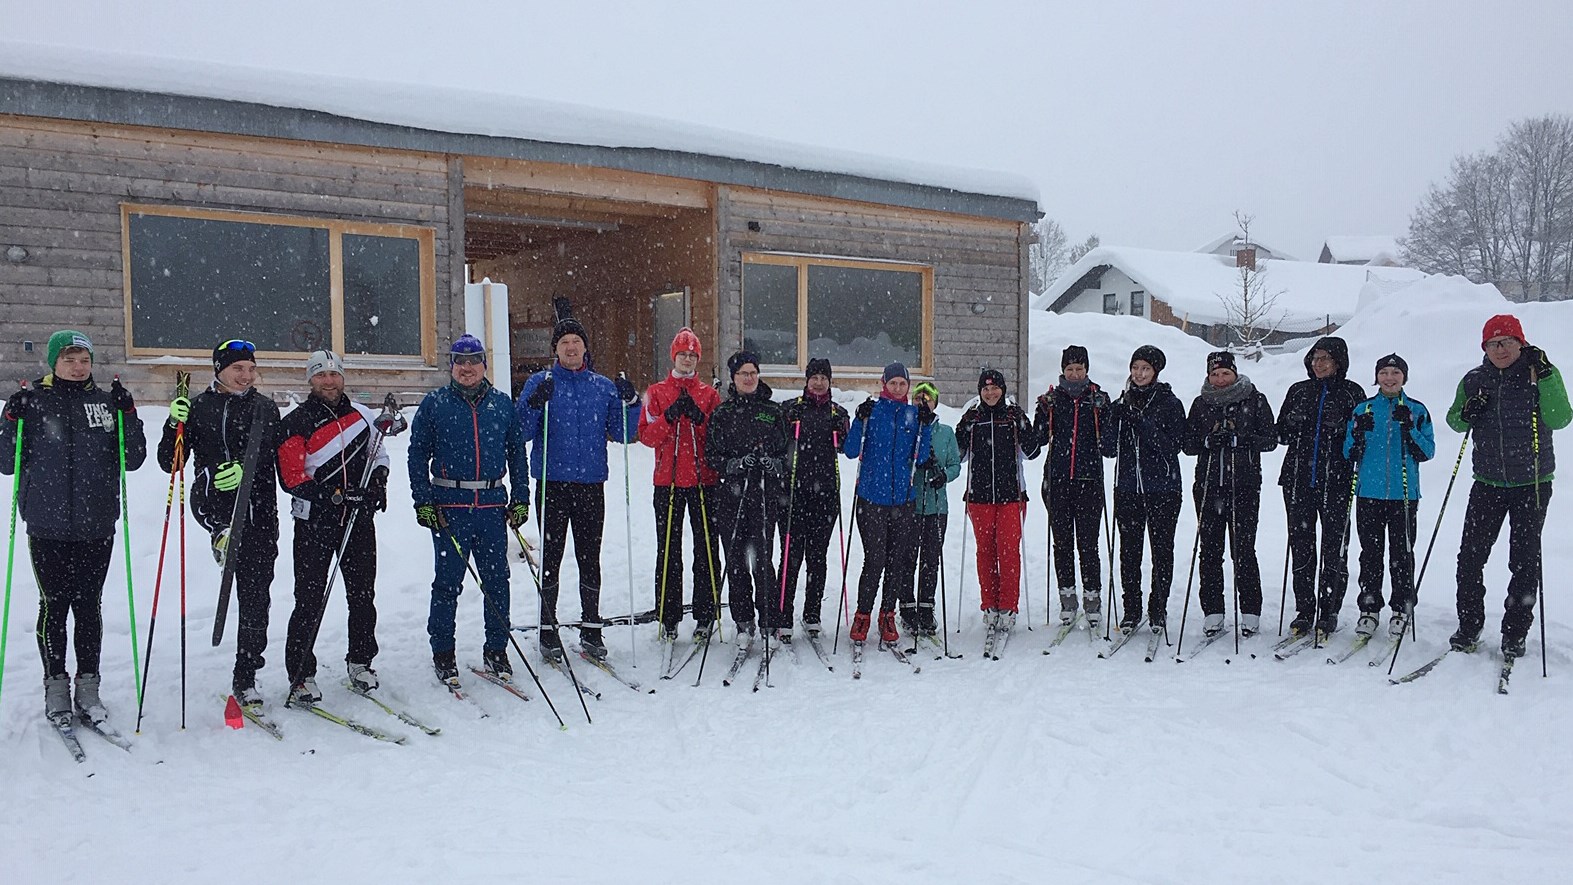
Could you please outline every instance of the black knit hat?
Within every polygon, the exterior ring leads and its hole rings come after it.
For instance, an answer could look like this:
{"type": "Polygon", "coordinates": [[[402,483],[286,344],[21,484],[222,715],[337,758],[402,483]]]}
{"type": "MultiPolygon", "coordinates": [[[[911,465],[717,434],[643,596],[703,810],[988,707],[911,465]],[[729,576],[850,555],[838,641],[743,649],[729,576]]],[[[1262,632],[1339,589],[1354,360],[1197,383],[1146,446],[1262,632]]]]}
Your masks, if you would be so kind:
{"type": "Polygon", "coordinates": [[[1375,370],[1378,374],[1384,367],[1397,367],[1403,374],[1405,383],[1407,383],[1408,377],[1408,364],[1402,357],[1395,353],[1393,353],[1379,359],[1376,363],[1375,370]]]}
{"type": "Polygon", "coordinates": [[[255,345],[248,341],[237,339],[232,339],[215,346],[212,354],[215,377],[229,366],[240,361],[256,361],[255,345]]]}
{"type": "Polygon", "coordinates": [[[554,350],[562,337],[569,334],[577,335],[584,343],[587,349],[589,344],[588,334],[584,326],[575,317],[565,317],[556,323],[553,329],[551,343],[554,350]]]}
{"type": "Polygon", "coordinates": [[[734,378],[741,368],[746,364],[753,364],[757,370],[759,363],[759,359],[753,352],[744,350],[734,353],[727,361],[727,365],[729,372],[729,376],[734,378]]]}
{"type": "Polygon", "coordinates": [[[979,393],[990,381],[1003,392],[1007,392],[1005,379],[1003,373],[997,369],[990,367],[986,367],[981,370],[978,381],[978,387],[979,393]]]}
{"type": "Polygon", "coordinates": [[[1163,351],[1156,346],[1148,345],[1142,345],[1133,352],[1130,362],[1134,363],[1139,360],[1146,362],[1152,366],[1155,374],[1161,373],[1166,364],[1166,357],[1163,351]]]}
{"type": "Polygon", "coordinates": [[[1090,360],[1087,348],[1079,345],[1070,345],[1062,351],[1061,370],[1074,362],[1082,365],[1090,370],[1090,360]]]}
{"type": "Polygon", "coordinates": [[[1208,355],[1207,360],[1207,370],[1209,373],[1217,368],[1226,368],[1233,372],[1238,373],[1234,354],[1228,351],[1216,351],[1208,355]]]}
{"type": "Polygon", "coordinates": [[[812,358],[808,361],[805,373],[805,379],[810,378],[817,374],[823,375],[828,379],[832,377],[832,366],[830,361],[825,358],[812,358]]]}

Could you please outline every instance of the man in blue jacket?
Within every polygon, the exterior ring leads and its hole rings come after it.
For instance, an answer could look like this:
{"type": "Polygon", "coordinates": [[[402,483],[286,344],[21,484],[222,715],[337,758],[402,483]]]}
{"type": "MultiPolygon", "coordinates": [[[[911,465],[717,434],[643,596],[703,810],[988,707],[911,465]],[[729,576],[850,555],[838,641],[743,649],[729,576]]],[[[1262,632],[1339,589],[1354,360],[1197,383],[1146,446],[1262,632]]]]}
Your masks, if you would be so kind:
{"type": "Polygon", "coordinates": [[[482,657],[487,670],[507,681],[513,675],[507,655],[510,602],[507,526],[522,526],[528,519],[528,466],[525,445],[510,401],[485,378],[486,361],[483,343],[471,335],[462,335],[449,350],[451,383],[425,396],[412,423],[408,459],[408,472],[417,522],[433,532],[435,573],[427,628],[437,677],[451,688],[459,687],[454,643],[456,609],[466,573],[466,560],[473,555],[480,578],[484,601],[485,640],[482,657]]]}
{"type": "Polygon", "coordinates": [[[524,441],[532,442],[529,470],[537,482],[538,522],[542,522],[543,561],[541,578],[540,643],[543,656],[559,660],[563,653],[556,626],[561,564],[570,527],[574,536],[581,606],[581,650],[599,660],[607,657],[598,611],[601,584],[600,553],[605,510],[604,485],[608,478],[607,442],[626,443],[637,440],[641,406],[637,390],[625,377],[613,381],[591,370],[586,360],[588,334],[579,320],[569,317],[558,322],[553,331],[554,365],[531,376],[522,387],[515,408],[524,441]]]}
{"type": "Polygon", "coordinates": [[[857,610],[851,624],[850,637],[857,644],[867,640],[875,596],[880,596],[881,608],[879,624],[881,642],[893,644],[899,640],[895,611],[904,588],[911,588],[916,564],[918,525],[914,509],[915,496],[913,481],[916,467],[930,467],[932,410],[909,404],[910,377],[905,366],[897,361],[883,369],[881,395],[859,405],[843,453],[859,460],[854,514],[864,551],[864,566],[859,581],[857,610]]]}

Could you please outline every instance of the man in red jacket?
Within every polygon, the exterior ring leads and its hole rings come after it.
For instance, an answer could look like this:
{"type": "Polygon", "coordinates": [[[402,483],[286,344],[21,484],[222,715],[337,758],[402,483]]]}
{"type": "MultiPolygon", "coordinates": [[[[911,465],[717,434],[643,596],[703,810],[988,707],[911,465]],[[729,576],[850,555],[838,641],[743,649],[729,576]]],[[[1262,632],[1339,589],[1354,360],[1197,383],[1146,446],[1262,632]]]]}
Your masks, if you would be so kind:
{"type": "Polygon", "coordinates": [[[721,571],[717,550],[718,534],[714,514],[706,511],[706,491],[713,492],[719,476],[705,462],[706,421],[720,403],[719,393],[696,376],[702,352],[698,336],[686,326],[675,335],[670,350],[673,367],[667,378],[652,385],[647,391],[639,431],[639,441],[655,450],[654,505],[658,543],[655,571],[656,610],[662,625],[662,640],[674,640],[683,615],[682,569],[682,521],[686,508],[693,537],[693,612],[696,623],[694,642],[706,642],[715,619],[721,571]]]}

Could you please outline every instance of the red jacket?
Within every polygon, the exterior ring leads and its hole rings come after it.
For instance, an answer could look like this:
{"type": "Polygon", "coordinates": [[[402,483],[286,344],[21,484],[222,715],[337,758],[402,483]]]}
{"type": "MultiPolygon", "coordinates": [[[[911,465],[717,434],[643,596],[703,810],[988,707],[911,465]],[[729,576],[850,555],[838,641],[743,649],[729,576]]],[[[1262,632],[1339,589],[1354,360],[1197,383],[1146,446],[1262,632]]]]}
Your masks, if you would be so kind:
{"type": "Polygon", "coordinates": [[[720,403],[720,396],[711,386],[700,381],[697,377],[679,378],[669,374],[667,378],[650,386],[646,394],[638,435],[642,443],[656,450],[653,483],[658,486],[672,485],[675,458],[676,486],[686,488],[701,484],[711,486],[718,482],[718,474],[706,464],[703,455],[709,421],[690,430],[691,422],[683,418],[676,427],[665,419],[665,411],[677,401],[680,392],[685,389],[708,419],[720,403]]]}

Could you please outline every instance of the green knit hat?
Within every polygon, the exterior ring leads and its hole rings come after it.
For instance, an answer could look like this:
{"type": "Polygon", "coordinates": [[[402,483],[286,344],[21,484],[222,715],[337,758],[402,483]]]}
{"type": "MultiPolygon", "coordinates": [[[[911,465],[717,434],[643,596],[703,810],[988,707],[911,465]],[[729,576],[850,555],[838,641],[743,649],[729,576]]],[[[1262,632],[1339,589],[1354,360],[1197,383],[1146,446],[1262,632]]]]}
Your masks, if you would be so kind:
{"type": "Polygon", "coordinates": [[[91,355],[94,349],[91,341],[84,333],[74,330],[63,330],[52,333],[47,344],[47,363],[52,372],[60,352],[67,348],[74,347],[85,348],[91,355]]]}

